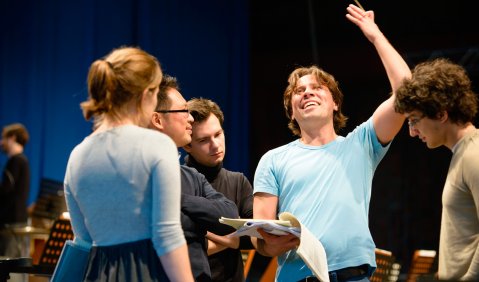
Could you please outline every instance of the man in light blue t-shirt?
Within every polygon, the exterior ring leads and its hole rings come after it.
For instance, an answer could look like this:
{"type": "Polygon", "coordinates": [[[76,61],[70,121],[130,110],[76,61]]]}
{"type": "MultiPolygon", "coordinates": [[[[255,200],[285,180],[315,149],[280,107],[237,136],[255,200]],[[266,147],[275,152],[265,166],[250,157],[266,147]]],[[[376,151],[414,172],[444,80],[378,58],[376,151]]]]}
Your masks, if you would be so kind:
{"type": "MultiPolygon", "coordinates": [[[[379,106],[370,119],[357,127],[345,137],[337,135],[338,130],[345,126],[346,118],[341,111],[343,96],[334,77],[317,67],[299,68],[292,72],[288,80],[289,84],[284,92],[284,104],[287,115],[290,120],[289,127],[299,139],[268,152],[261,158],[255,174],[254,185],[254,218],[275,219],[279,213],[287,211],[293,214],[322,242],[326,251],[331,281],[368,281],[376,266],[374,250],[375,246],[368,227],[368,214],[372,182],[374,171],[386,152],[390,143],[403,125],[405,118],[394,110],[395,91],[404,78],[410,77],[410,68],[382,33],[374,21],[373,11],[365,11],[351,4],[347,9],[347,18],[358,26],[367,38],[375,47],[384,65],[394,94],[379,106]]],[[[300,242],[294,235],[276,236],[260,231],[264,239],[253,238],[254,245],[261,254],[271,256],[278,256],[277,281],[318,281],[294,250],[300,242]]]]}

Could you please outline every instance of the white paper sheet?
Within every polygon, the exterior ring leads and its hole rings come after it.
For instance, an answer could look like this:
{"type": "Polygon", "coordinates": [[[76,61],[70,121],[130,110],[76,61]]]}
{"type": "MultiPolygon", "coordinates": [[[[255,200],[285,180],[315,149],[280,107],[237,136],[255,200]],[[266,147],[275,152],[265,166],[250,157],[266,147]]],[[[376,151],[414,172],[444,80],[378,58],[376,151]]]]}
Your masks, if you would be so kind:
{"type": "Polygon", "coordinates": [[[262,238],[257,229],[262,228],[269,233],[281,236],[290,233],[300,238],[300,244],[296,250],[296,252],[319,280],[325,282],[329,282],[328,268],[326,254],[323,246],[319,240],[293,215],[287,212],[284,212],[279,215],[279,220],[242,219],[221,218],[219,222],[232,226],[238,230],[230,235],[232,236],[248,236],[262,238]]]}

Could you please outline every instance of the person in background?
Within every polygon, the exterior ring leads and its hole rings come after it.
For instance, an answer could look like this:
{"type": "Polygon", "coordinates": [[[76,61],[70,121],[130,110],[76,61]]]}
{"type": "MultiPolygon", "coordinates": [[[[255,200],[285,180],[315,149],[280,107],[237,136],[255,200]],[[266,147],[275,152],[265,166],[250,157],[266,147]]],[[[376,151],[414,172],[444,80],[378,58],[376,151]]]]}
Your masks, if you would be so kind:
{"type": "Polygon", "coordinates": [[[20,256],[20,249],[12,233],[8,231],[8,226],[15,225],[26,225],[28,220],[27,203],[30,185],[30,169],[28,160],[23,152],[25,146],[29,140],[29,134],[25,126],[19,123],[14,123],[3,127],[0,143],[0,150],[5,153],[8,158],[7,162],[4,168],[2,178],[0,184],[0,256],[20,256]]]}
{"type": "Polygon", "coordinates": [[[439,254],[438,279],[447,280],[479,281],[479,132],[473,123],[478,110],[478,96],[472,89],[471,82],[464,68],[444,58],[439,58],[434,60],[420,63],[413,69],[411,78],[406,80],[397,90],[395,107],[397,112],[403,113],[408,120],[410,137],[417,137],[431,149],[444,146],[453,152],[442,196],[443,205],[440,235],[439,254]]]}
{"type": "MultiPolygon", "coordinates": [[[[219,217],[238,218],[238,212],[235,204],[213,188],[202,174],[193,168],[181,164],[181,189],[182,193],[181,208],[181,221],[184,234],[187,241],[192,271],[196,282],[211,281],[211,274],[208,259],[205,235],[209,232],[224,235],[231,233],[235,230],[219,221],[219,217]]],[[[182,147],[191,142],[191,138],[193,118],[189,112],[186,101],[181,94],[176,78],[164,74],[158,94],[158,103],[156,109],[151,118],[151,127],[171,137],[177,147],[182,147]]]]}
{"type": "MultiPolygon", "coordinates": [[[[346,119],[341,110],[343,96],[334,77],[316,66],[296,68],[290,75],[283,98],[286,114],[289,119],[289,128],[299,138],[290,143],[271,150],[262,156],[255,172],[254,185],[254,219],[277,219],[278,214],[287,211],[296,216],[324,246],[327,257],[330,281],[368,281],[376,266],[375,255],[375,245],[368,226],[368,213],[374,172],[405,120],[404,116],[394,111],[395,92],[404,78],[410,77],[410,69],[403,59],[388,41],[375,23],[373,11],[365,11],[354,5],[348,5],[346,18],[359,27],[366,37],[375,47],[385,67],[392,89],[392,95],[378,107],[369,119],[358,126],[345,137],[339,135],[338,131],[345,126],[346,119]]],[[[279,256],[276,281],[319,281],[296,253],[295,249],[301,242],[293,235],[275,236],[259,230],[264,239],[251,238],[257,250],[264,255],[279,256]]]]}
{"type": "MultiPolygon", "coordinates": [[[[191,142],[182,148],[189,154],[186,158],[186,165],[194,168],[204,174],[215,190],[223,194],[229,199],[236,203],[240,218],[252,218],[252,188],[250,182],[242,173],[230,171],[222,167],[225,154],[225,136],[223,128],[224,114],[216,103],[208,99],[197,98],[188,101],[188,108],[194,118],[191,142]]],[[[221,236],[212,232],[207,232],[209,260],[213,281],[244,281],[244,272],[241,249],[252,249],[251,240],[247,237],[241,237],[238,244],[237,237],[221,236]]]]}
{"type": "Polygon", "coordinates": [[[86,120],[94,119],[95,131],[72,150],[68,163],[64,181],[65,194],[76,243],[80,245],[92,245],[84,280],[93,281],[193,281],[186,244],[180,221],[180,174],[177,148],[168,136],[147,128],[157,103],[157,94],[162,77],[162,71],[156,58],[137,47],[119,47],[103,58],[93,62],[88,72],[88,100],[80,104],[86,120]]]}

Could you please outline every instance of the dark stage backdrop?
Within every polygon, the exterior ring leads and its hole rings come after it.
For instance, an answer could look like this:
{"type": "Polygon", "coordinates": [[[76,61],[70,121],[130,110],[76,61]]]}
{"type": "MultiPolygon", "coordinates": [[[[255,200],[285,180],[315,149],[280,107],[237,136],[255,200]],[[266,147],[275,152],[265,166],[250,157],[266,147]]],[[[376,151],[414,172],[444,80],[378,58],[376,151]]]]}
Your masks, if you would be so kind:
{"type": "MultiPolygon", "coordinates": [[[[247,173],[249,164],[248,133],[249,119],[248,96],[249,47],[248,40],[248,2],[240,0],[177,1],[173,0],[72,0],[66,1],[0,0],[1,41],[0,46],[0,126],[14,122],[20,122],[26,125],[31,135],[31,140],[25,151],[30,161],[32,174],[30,202],[36,199],[41,178],[49,178],[62,181],[70,150],[91,132],[91,124],[83,119],[79,104],[87,98],[86,79],[89,66],[95,60],[105,55],[114,48],[124,45],[137,46],[157,56],[165,72],[178,78],[185,99],[201,96],[215,100],[222,108],[225,114],[225,128],[227,143],[226,167],[247,173]]],[[[1,168],[5,163],[6,157],[2,155],[0,161],[1,168]]]]}

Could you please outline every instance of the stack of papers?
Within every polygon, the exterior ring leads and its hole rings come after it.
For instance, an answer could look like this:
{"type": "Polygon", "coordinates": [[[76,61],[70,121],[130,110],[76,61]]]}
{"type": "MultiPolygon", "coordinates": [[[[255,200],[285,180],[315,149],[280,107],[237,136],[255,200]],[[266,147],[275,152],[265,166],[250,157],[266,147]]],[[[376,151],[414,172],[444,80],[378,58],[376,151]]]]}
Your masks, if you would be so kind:
{"type": "Polygon", "coordinates": [[[224,224],[234,227],[237,231],[229,235],[232,236],[248,236],[262,238],[261,234],[256,229],[261,228],[265,231],[272,234],[281,236],[290,233],[296,236],[296,237],[300,237],[301,233],[301,227],[293,227],[289,220],[271,220],[249,219],[238,219],[226,218],[222,217],[219,221],[224,224]]]}
{"type": "Polygon", "coordinates": [[[279,220],[245,219],[220,218],[220,222],[231,226],[235,228],[237,231],[229,235],[234,236],[248,236],[262,238],[262,237],[256,229],[261,228],[269,233],[281,236],[281,235],[292,234],[300,238],[300,244],[296,250],[294,250],[302,259],[320,281],[325,282],[329,282],[327,259],[325,249],[319,240],[293,215],[287,212],[284,212],[279,215],[279,220]]]}

